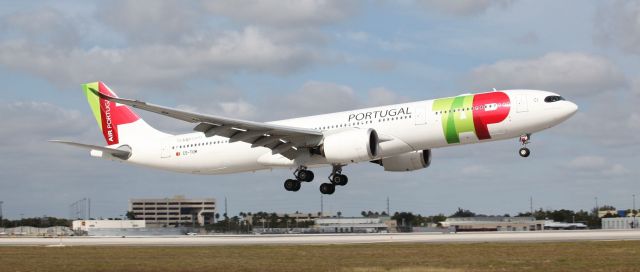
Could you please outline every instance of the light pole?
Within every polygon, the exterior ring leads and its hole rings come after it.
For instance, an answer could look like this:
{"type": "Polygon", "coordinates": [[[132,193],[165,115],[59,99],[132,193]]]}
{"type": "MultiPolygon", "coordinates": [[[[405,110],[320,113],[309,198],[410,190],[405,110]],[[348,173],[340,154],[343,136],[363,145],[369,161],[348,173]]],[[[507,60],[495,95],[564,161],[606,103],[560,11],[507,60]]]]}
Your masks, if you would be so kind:
{"type": "Polygon", "coordinates": [[[632,228],[637,228],[638,226],[637,217],[636,219],[637,214],[635,202],[635,194],[632,194],[633,202],[633,208],[632,212],[634,219],[632,223],[632,228]]]}
{"type": "MultiPolygon", "coordinates": [[[[636,211],[635,198],[636,195],[634,194],[632,194],[633,202],[633,212],[634,212],[636,211]]],[[[1,218],[1,214],[0,212],[0,216],[1,218]]],[[[635,217],[635,212],[634,215],[635,217]]],[[[1,205],[1,201],[0,203],[1,205]]]]}
{"type": "Polygon", "coordinates": [[[3,227],[4,225],[3,211],[2,209],[3,201],[0,201],[0,227],[3,227]]]}
{"type": "Polygon", "coordinates": [[[21,235],[23,235],[23,222],[24,214],[22,213],[20,214],[21,218],[20,223],[21,235]]]}

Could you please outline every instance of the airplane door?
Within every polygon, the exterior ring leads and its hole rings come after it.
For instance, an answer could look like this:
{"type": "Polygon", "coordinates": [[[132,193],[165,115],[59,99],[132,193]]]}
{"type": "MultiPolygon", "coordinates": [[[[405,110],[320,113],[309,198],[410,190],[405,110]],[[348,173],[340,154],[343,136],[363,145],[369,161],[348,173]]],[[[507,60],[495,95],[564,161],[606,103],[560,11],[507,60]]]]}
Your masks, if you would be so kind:
{"type": "Polygon", "coordinates": [[[163,144],[161,148],[161,158],[169,158],[171,155],[171,149],[170,144],[163,144]]]}
{"type": "Polygon", "coordinates": [[[415,108],[416,113],[415,118],[415,125],[424,125],[427,123],[426,116],[426,109],[423,107],[419,105],[419,106],[415,108]]]}
{"type": "Polygon", "coordinates": [[[525,95],[517,95],[516,98],[516,112],[519,113],[524,112],[528,112],[527,96],[525,95]]]}

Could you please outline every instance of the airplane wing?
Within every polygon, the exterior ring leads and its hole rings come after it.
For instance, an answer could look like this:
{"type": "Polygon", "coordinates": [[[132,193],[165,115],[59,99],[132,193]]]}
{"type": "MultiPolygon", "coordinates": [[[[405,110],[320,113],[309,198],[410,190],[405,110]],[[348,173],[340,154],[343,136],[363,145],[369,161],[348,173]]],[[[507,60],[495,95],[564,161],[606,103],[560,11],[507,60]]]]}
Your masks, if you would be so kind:
{"type": "Polygon", "coordinates": [[[287,126],[257,122],[223,117],[217,116],[194,113],[135,100],[119,98],[103,94],[94,89],[89,88],[92,92],[101,98],[109,101],[118,103],[185,121],[193,123],[198,123],[194,128],[195,131],[203,132],[206,137],[219,136],[230,138],[230,142],[240,141],[252,144],[252,148],[262,146],[271,149],[273,154],[280,154],[290,159],[294,158],[299,148],[310,147],[316,147],[322,139],[323,134],[319,130],[287,126]]]}
{"type": "Polygon", "coordinates": [[[94,150],[102,152],[103,154],[107,154],[112,156],[123,160],[127,160],[131,155],[131,151],[111,148],[107,147],[92,145],[85,144],[67,141],[57,140],[49,140],[49,142],[58,143],[64,144],[76,147],[87,149],[92,151],[94,150]]]}

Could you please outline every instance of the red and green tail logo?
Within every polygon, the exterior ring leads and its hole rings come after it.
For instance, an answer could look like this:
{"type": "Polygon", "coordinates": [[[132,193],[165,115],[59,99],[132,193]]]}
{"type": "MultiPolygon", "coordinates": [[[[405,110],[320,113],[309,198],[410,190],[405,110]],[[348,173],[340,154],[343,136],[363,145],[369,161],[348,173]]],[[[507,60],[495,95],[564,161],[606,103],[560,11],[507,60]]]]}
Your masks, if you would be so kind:
{"type": "Polygon", "coordinates": [[[125,105],[117,105],[117,104],[101,98],[94,94],[91,90],[92,89],[106,95],[117,97],[103,82],[94,82],[92,83],[83,84],[83,90],[98,124],[108,145],[119,144],[118,127],[119,125],[131,123],[139,119],[139,117],[125,105]]]}
{"type": "Polygon", "coordinates": [[[433,111],[441,116],[442,127],[447,143],[451,144],[456,143],[460,143],[459,134],[465,132],[474,132],[479,140],[492,139],[487,125],[501,122],[506,119],[510,111],[510,100],[507,94],[500,92],[491,92],[479,94],[440,99],[435,100],[433,104],[433,111]]]}

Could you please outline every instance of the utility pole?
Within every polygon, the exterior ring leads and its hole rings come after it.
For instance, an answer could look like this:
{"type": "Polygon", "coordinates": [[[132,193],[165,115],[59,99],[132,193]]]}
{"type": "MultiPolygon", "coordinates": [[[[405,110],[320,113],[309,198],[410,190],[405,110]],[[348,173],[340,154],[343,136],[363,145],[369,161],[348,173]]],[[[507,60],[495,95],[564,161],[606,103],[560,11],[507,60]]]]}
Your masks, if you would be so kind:
{"type": "Polygon", "coordinates": [[[20,230],[22,236],[23,234],[23,222],[24,214],[22,213],[19,215],[21,216],[20,225],[20,230]]]}
{"type": "Polygon", "coordinates": [[[3,213],[2,204],[5,202],[1,201],[0,202],[0,227],[4,227],[4,220],[3,213]]]}
{"type": "Polygon", "coordinates": [[[90,198],[86,198],[88,199],[88,213],[87,220],[91,220],[91,200],[90,198]]]}
{"type": "Polygon", "coordinates": [[[532,217],[533,215],[533,200],[531,195],[530,197],[530,213],[532,217]]]}
{"type": "Polygon", "coordinates": [[[227,222],[227,231],[230,231],[230,224],[228,211],[227,206],[227,198],[225,195],[225,219],[227,222]]]}
{"type": "Polygon", "coordinates": [[[323,194],[319,195],[321,196],[320,201],[320,218],[322,218],[324,214],[323,203],[323,194]]]}
{"type": "MultiPolygon", "coordinates": [[[[636,207],[635,196],[637,195],[633,194],[632,193],[633,203],[633,211],[637,210],[636,209],[636,207]]],[[[0,213],[0,218],[1,216],[1,212],[0,213]]],[[[1,205],[1,201],[0,203],[1,205]]],[[[1,208],[0,210],[1,211],[1,208]]]]}
{"type": "Polygon", "coordinates": [[[388,196],[387,197],[387,205],[386,209],[387,213],[387,216],[391,216],[390,213],[390,200],[388,196]]]}
{"type": "Polygon", "coordinates": [[[599,208],[598,201],[598,197],[596,197],[598,196],[594,197],[595,201],[596,211],[596,215],[598,214],[599,208]]]}

